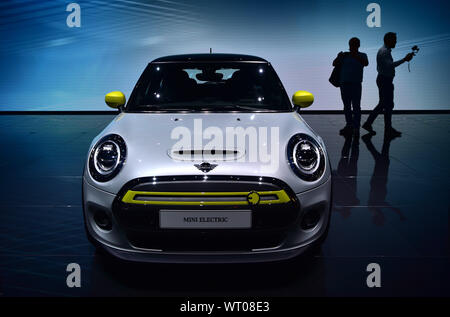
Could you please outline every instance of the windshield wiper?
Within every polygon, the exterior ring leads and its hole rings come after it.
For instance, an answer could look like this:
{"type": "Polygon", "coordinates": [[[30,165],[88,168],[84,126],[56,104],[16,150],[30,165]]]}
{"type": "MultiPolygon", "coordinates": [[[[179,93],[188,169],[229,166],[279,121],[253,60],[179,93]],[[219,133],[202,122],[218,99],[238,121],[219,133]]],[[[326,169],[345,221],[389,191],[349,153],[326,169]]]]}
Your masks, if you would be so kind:
{"type": "Polygon", "coordinates": [[[153,111],[151,110],[158,111],[165,111],[169,112],[174,111],[185,111],[194,112],[197,110],[193,108],[192,108],[170,107],[169,105],[169,107],[165,105],[152,105],[148,104],[150,105],[139,105],[137,108],[143,109],[143,111],[153,111]]]}
{"type": "Polygon", "coordinates": [[[261,111],[265,112],[266,111],[271,112],[276,110],[271,109],[267,109],[259,106],[253,106],[234,104],[236,105],[227,105],[223,107],[226,109],[236,109],[240,110],[261,111]]]}
{"type": "Polygon", "coordinates": [[[268,112],[275,112],[278,111],[273,109],[269,109],[259,106],[255,106],[235,104],[230,104],[222,105],[218,104],[214,105],[215,104],[207,105],[198,105],[190,107],[180,107],[170,106],[166,104],[156,105],[149,104],[147,105],[140,105],[136,108],[142,109],[142,111],[165,111],[169,112],[174,111],[186,111],[190,112],[207,111],[212,111],[210,112],[225,110],[251,111],[268,112]]]}

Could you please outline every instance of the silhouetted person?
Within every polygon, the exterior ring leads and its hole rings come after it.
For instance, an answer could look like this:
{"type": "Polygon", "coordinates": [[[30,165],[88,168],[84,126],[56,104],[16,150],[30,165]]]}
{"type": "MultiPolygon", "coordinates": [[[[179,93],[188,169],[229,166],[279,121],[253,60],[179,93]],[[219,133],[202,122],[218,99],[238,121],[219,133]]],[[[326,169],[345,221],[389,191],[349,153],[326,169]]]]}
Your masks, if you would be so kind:
{"type": "Polygon", "coordinates": [[[384,35],[384,45],[379,50],[377,54],[377,67],[378,75],[376,80],[379,91],[379,103],[371,112],[367,120],[362,127],[372,134],[376,133],[372,127],[373,122],[380,113],[384,111],[385,133],[400,137],[401,133],[392,127],[392,113],[394,105],[394,90],[393,79],[395,75],[395,68],[407,61],[410,61],[414,55],[413,53],[409,53],[402,59],[394,62],[391,53],[392,48],[395,48],[397,41],[396,33],[389,32],[384,35]]]}
{"type": "Polygon", "coordinates": [[[360,40],[354,37],[349,40],[349,52],[340,52],[333,62],[333,66],[341,65],[340,74],[340,83],[341,97],[343,102],[346,124],[344,128],[339,131],[342,136],[353,132],[359,135],[361,115],[361,107],[360,109],[363,74],[363,68],[368,65],[368,59],[366,54],[358,51],[360,46],[360,40]]]}
{"type": "Polygon", "coordinates": [[[371,140],[372,134],[367,134],[361,137],[366,145],[368,150],[374,158],[375,165],[370,182],[370,190],[368,202],[368,208],[373,214],[373,224],[380,226],[384,225],[384,215],[381,208],[389,208],[398,214],[401,220],[405,219],[399,208],[392,206],[386,201],[388,177],[390,160],[389,155],[390,143],[396,137],[389,134],[385,134],[381,153],[376,150],[371,140]]]}
{"type": "Polygon", "coordinates": [[[339,205],[344,205],[341,207],[336,207],[335,210],[341,214],[344,218],[348,218],[351,214],[351,210],[354,206],[359,205],[360,201],[357,197],[357,164],[359,156],[359,136],[345,135],[345,141],[342,149],[340,158],[337,169],[337,177],[333,178],[336,185],[334,189],[335,193],[334,197],[338,200],[335,202],[339,205]]]}

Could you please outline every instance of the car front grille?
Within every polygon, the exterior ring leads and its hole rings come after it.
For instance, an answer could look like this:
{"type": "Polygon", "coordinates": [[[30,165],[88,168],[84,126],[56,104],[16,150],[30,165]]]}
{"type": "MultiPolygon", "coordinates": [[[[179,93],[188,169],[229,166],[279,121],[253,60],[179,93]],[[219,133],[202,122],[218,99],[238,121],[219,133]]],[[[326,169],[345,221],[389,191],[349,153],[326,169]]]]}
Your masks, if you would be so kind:
{"type": "Polygon", "coordinates": [[[136,179],[128,183],[122,188],[113,205],[113,213],[116,221],[124,231],[131,245],[137,248],[148,249],[156,249],[166,251],[222,251],[249,250],[275,247],[282,243],[286,231],[298,221],[300,208],[299,203],[294,193],[286,184],[274,178],[222,176],[208,176],[207,180],[201,176],[181,176],[179,177],[157,177],[136,179]],[[159,227],[159,213],[161,209],[178,211],[189,210],[207,211],[222,210],[236,211],[245,210],[251,210],[252,218],[252,227],[248,229],[165,229],[159,227]],[[260,198],[257,204],[252,204],[247,197],[250,193],[258,193],[260,198]]]}
{"type": "Polygon", "coordinates": [[[280,204],[289,202],[290,198],[284,190],[272,191],[254,191],[232,192],[152,192],[128,190],[122,199],[122,202],[130,204],[140,204],[147,205],[151,204],[155,205],[190,206],[204,206],[217,205],[221,206],[228,205],[251,205],[247,198],[252,193],[257,193],[260,198],[258,203],[263,205],[270,204],[280,204]]]}

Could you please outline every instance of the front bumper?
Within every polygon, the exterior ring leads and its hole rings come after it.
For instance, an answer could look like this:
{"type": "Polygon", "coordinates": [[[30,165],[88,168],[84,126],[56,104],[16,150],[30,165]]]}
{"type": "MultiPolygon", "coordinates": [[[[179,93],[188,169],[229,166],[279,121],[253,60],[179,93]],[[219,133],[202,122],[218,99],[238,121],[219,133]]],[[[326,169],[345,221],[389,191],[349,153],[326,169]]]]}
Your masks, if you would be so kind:
{"type": "MultiPolygon", "coordinates": [[[[138,218],[142,211],[135,212],[136,217],[124,218],[124,214],[131,213],[127,206],[125,211],[122,205],[122,199],[130,187],[124,186],[123,190],[117,196],[101,190],[93,186],[83,179],[83,204],[86,229],[91,241],[111,254],[124,260],[150,262],[213,263],[258,262],[282,260],[294,257],[302,253],[325,233],[329,220],[331,201],[331,177],[326,182],[315,188],[302,193],[296,194],[285,188],[292,198],[292,205],[273,205],[267,210],[262,209],[253,213],[259,215],[255,222],[259,224],[252,230],[237,230],[220,229],[219,231],[205,230],[186,231],[180,230],[166,232],[157,228],[157,221],[151,219],[145,224],[145,218],[138,218]],[[100,209],[112,218],[112,229],[107,231],[98,227],[94,220],[94,215],[100,209]],[[312,228],[305,230],[300,226],[303,216],[311,210],[320,214],[320,218],[317,224],[312,228]],[[169,235],[176,238],[180,243],[177,249],[177,243],[165,244],[165,237],[169,235]],[[279,215],[278,219],[272,216],[266,217],[271,213],[279,215]],[[215,245],[220,246],[218,250],[214,249],[215,245]],[[146,232],[145,226],[150,227],[146,232]],[[203,241],[212,242],[204,244],[203,241]]],[[[146,207],[144,214],[157,216],[157,210],[146,207]]]]}

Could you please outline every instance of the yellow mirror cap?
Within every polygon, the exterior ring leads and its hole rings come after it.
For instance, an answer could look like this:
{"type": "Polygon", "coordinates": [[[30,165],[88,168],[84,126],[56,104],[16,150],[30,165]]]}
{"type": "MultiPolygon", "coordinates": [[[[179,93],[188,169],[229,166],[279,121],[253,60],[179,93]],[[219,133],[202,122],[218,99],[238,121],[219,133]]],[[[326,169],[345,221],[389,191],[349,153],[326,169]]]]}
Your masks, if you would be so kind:
{"type": "Polygon", "coordinates": [[[299,91],[298,91],[293,95],[292,100],[293,104],[302,108],[305,108],[311,105],[314,101],[314,96],[310,92],[301,90],[299,91]]]}
{"type": "Polygon", "coordinates": [[[124,105],[126,101],[125,95],[121,92],[119,91],[115,91],[108,93],[105,97],[105,103],[112,108],[116,109],[119,107],[124,105]]]}

